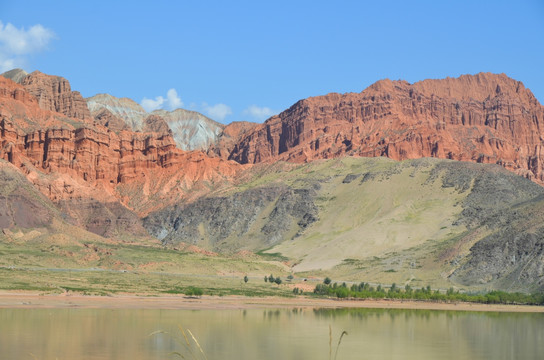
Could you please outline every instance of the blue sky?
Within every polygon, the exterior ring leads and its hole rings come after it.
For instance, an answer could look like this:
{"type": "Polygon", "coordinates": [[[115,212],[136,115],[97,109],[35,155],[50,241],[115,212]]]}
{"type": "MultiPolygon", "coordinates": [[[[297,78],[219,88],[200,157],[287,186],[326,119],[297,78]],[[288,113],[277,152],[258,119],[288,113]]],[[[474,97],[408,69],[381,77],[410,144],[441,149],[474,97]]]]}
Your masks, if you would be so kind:
{"type": "Polygon", "coordinates": [[[239,120],[262,121],[272,114],[284,110],[300,99],[332,92],[359,92],[380,78],[403,79],[412,82],[428,78],[439,78],[483,71],[506,74],[524,83],[542,103],[544,99],[544,0],[492,1],[296,1],[81,1],[50,1],[0,0],[0,71],[15,66],[66,77],[73,87],[87,97],[100,93],[109,93],[118,97],[128,97],[151,108],[159,106],[168,109],[180,106],[201,112],[223,123],[239,120]]]}

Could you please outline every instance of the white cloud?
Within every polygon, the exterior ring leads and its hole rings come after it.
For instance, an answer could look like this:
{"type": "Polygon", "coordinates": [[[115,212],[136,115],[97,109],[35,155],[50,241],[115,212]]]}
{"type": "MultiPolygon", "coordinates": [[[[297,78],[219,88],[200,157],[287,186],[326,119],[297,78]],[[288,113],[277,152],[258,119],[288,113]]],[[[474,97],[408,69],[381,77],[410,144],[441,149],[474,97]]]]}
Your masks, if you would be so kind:
{"type": "Polygon", "coordinates": [[[172,110],[174,110],[183,106],[183,103],[176,90],[172,88],[168,90],[167,95],[167,99],[168,107],[172,110]]]}
{"type": "Polygon", "coordinates": [[[211,118],[218,121],[222,121],[226,118],[225,117],[232,114],[232,111],[230,107],[225,104],[220,103],[215,105],[211,106],[206,103],[202,103],[202,107],[205,113],[211,118]]]}
{"type": "Polygon", "coordinates": [[[256,105],[251,105],[243,111],[243,114],[248,115],[257,121],[263,121],[267,119],[272,116],[277,114],[277,112],[267,107],[260,107],[256,105]]]}
{"type": "Polygon", "coordinates": [[[145,98],[143,98],[141,102],[141,106],[148,112],[149,112],[162,108],[163,104],[164,104],[165,100],[162,96],[159,96],[154,99],[156,100],[145,98]]]}
{"type": "Polygon", "coordinates": [[[153,110],[161,109],[165,108],[169,110],[174,110],[183,106],[183,103],[177,92],[173,87],[167,91],[166,99],[162,96],[158,96],[153,99],[149,99],[144,97],[141,102],[141,106],[148,112],[155,111],[153,110]]]}
{"type": "Polygon", "coordinates": [[[32,26],[27,31],[24,27],[19,29],[10,23],[4,24],[0,20],[0,71],[3,72],[14,68],[18,66],[22,67],[26,61],[25,57],[34,53],[37,53],[46,49],[49,43],[55,36],[53,31],[44,27],[40,24],[32,26]]]}

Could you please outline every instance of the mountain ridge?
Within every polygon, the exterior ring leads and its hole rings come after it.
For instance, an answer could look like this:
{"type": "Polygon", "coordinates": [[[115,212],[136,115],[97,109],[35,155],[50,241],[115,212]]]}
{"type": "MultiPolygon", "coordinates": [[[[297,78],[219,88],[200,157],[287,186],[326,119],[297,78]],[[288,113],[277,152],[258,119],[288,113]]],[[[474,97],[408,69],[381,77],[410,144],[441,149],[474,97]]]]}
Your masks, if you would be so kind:
{"type": "Polygon", "coordinates": [[[97,106],[91,112],[78,92],[72,91],[66,78],[38,73],[26,74],[16,71],[8,75],[21,78],[21,84],[0,76],[0,160],[10,163],[0,178],[6,211],[0,211],[0,218],[9,239],[12,229],[41,226],[50,219],[58,225],[51,231],[70,225],[71,235],[110,237],[115,240],[153,235],[165,246],[195,245],[202,250],[235,253],[241,250],[269,254],[279,253],[291,270],[304,274],[335,274],[348,280],[360,277],[373,281],[400,282],[425,281],[441,286],[462,285],[475,289],[494,288],[526,291],[543,289],[544,261],[542,217],[544,213],[543,162],[543,107],[523,84],[502,74],[481,74],[417,82],[381,80],[359,93],[331,94],[304,99],[261,124],[236,122],[209,130],[198,118],[194,124],[204,132],[193,132],[194,127],[173,128],[172,123],[182,124],[187,111],[141,113],[138,103],[104,94],[98,97],[109,101],[109,108],[97,106]],[[19,209],[32,209],[32,202],[9,189],[11,180],[32,187],[49,201],[45,208],[36,202],[38,218],[36,222],[21,220],[19,209]],[[119,116],[126,105],[132,107],[139,121],[131,125],[119,116]],[[183,151],[179,144],[196,140],[204,144],[202,150],[183,151]],[[129,129],[136,123],[139,131],[129,129]]]}
{"type": "Polygon", "coordinates": [[[429,156],[459,160],[500,164],[508,169],[542,184],[544,180],[542,149],[544,134],[544,108],[523,84],[504,75],[482,73],[475,75],[465,75],[457,79],[425,80],[412,84],[402,81],[380,80],[360,93],[330,94],[301,100],[280,114],[272,117],[246,134],[229,154],[228,158],[243,163],[283,160],[302,162],[345,155],[364,156],[384,156],[399,160],[429,156]],[[458,96],[461,98],[439,97],[432,93],[439,83],[445,89],[440,94],[444,96],[458,96]]]}

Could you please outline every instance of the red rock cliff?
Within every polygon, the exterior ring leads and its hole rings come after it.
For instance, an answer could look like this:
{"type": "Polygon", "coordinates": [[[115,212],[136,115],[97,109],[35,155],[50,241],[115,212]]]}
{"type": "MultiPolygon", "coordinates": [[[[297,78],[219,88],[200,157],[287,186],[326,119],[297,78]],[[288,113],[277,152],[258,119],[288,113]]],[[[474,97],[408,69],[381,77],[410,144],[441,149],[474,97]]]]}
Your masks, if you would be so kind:
{"type": "Polygon", "coordinates": [[[38,71],[36,71],[24,77],[21,81],[21,85],[38,100],[39,105],[41,109],[57,112],[63,114],[69,117],[91,122],[92,117],[85,101],[79,92],[71,90],[69,82],[63,77],[44,74],[38,71]]]}
{"type": "Polygon", "coordinates": [[[500,164],[539,183],[544,183],[543,163],[544,108],[521,82],[512,79],[503,74],[482,73],[440,80],[427,80],[412,84],[402,81],[379,81],[360,93],[332,94],[301,100],[284,112],[269,119],[263,124],[249,131],[234,147],[228,157],[242,163],[254,163],[279,159],[300,162],[321,158],[328,158],[346,154],[360,156],[384,156],[399,160],[423,157],[432,157],[500,164]]]}
{"type": "MultiPolygon", "coordinates": [[[[203,182],[214,183],[232,178],[244,167],[237,163],[217,158],[211,158],[199,152],[186,152],[177,148],[170,132],[165,131],[161,134],[154,132],[144,133],[118,130],[117,134],[106,127],[40,108],[36,97],[21,85],[0,76],[0,158],[17,166],[38,189],[54,201],[76,199],[93,199],[106,203],[118,200],[141,215],[186,197],[189,193],[195,196],[208,189],[203,182]]],[[[160,129],[160,123],[151,121],[150,127],[160,129]]]]}

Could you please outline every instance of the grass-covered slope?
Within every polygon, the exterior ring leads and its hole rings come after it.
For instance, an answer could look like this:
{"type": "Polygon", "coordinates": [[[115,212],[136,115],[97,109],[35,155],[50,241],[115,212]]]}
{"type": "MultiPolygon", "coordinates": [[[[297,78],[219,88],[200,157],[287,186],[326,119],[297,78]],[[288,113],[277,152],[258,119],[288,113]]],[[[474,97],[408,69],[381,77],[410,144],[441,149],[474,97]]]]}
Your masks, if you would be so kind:
{"type": "Polygon", "coordinates": [[[295,166],[270,165],[253,169],[253,174],[231,191],[166,209],[150,215],[144,223],[147,229],[166,243],[186,242],[221,251],[232,251],[243,248],[284,257],[296,272],[323,275],[357,281],[448,287],[453,284],[469,288],[496,288],[512,290],[533,290],[543,287],[542,221],[537,220],[544,209],[544,189],[497,166],[476,164],[434,159],[423,159],[398,162],[381,158],[357,158],[348,157],[295,166]]]}

